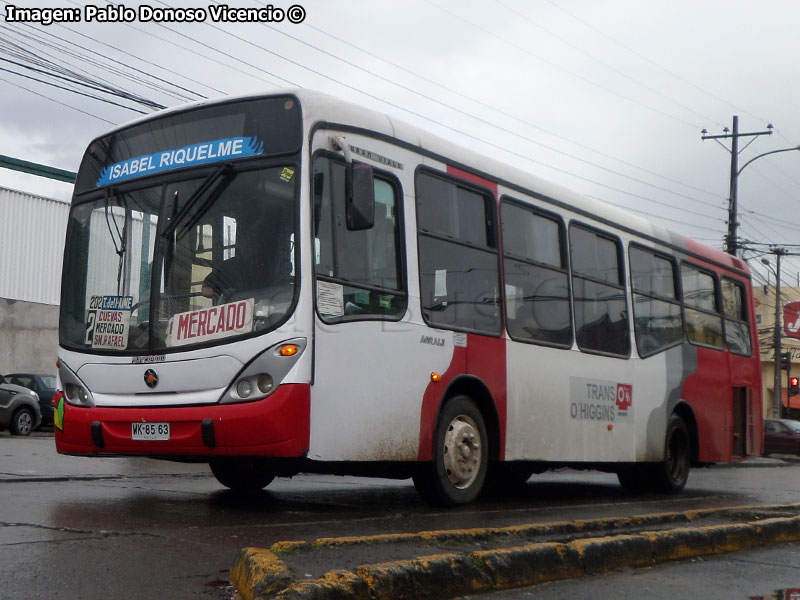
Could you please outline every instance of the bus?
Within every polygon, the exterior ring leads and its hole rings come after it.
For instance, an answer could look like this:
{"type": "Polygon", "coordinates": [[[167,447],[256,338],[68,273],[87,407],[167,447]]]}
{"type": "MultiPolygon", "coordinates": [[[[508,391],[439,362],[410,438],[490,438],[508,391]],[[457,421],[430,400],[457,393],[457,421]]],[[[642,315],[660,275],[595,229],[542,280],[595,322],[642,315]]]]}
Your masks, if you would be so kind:
{"type": "Polygon", "coordinates": [[[449,506],[471,502],[488,486],[526,481],[532,474],[563,467],[614,472],[625,490],[681,491],[693,466],[734,461],[762,453],[761,375],[750,271],[742,260],[678,235],[603,202],[570,191],[377,112],[309,90],[289,91],[197,103],[162,111],[117,128],[89,143],[77,175],[67,228],[60,309],[58,375],[63,397],[57,408],[55,442],[60,453],[83,456],[141,456],[208,463],[219,483],[234,490],[260,490],[275,478],[310,472],[408,478],[429,504],[449,506]]]}

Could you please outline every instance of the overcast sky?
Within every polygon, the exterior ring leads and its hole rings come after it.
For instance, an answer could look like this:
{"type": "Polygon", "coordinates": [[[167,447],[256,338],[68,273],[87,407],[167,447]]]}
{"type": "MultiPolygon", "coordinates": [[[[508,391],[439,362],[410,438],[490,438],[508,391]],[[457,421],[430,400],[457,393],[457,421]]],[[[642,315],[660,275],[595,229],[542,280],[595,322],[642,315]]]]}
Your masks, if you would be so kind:
{"type": "MultiPolygon", "coordinates": [[[[50,82],[64,83],[9,62],[32,65],[20,56],[31,53],[167,106],[184,103],[183,99],[112,74],[87,60],[103,62],[129,75],[151,74],[186,89],[186,97],[214,97],[291,87],[317,89],[374,108],[583,193],[623,206],[682,234],[720,248],[726,229],[730,160],[728,150],[712,140],[701,141],[701,129],[717,135],[739,114],[740,132],[764,131],[771,122],[775,134],[758,138],[740,154],[740,165],[760,153],[800,145],[800,105],[798,77],[800,2],[736,0],[408,0],[308,0],[300,3],[306,14],[304,22],[215,24],[209,15],[204,23],[79,23],[47,26],[0,22],[0,67],[50,82]]],[[[136,118],[138,113],[0,70],[0,154],[75,171],[88,141],[112,126],[136,118]]],[[[786,152],[759,159],[739,177],[740,236],[755,243],[800,244],[795,232],[800,194],[800,152],[786,152]]],[[[70,198],[70,186],[0,168],[0,186],[63,199],[70,198]]],[[[19,7],[83,7],[86,3],[13,1],[19,7]]],[[[151,6],[209,7],[217,2],[152,1],[151,6]]],[[[800,268],[800,260],[790,259],[783,274],[793,283],[800,268]]],[[[255,0],[230,1],[229,6],[256,7],[269,4],[255,0]]],[[[143,112],[150,109],[126,100],[113,99],[143,112]]],[[[292,2],[272,2],[274,7],[287,10],[292,2]]],[[[10,3],[0,0],[0,15],[10,3]]]]}

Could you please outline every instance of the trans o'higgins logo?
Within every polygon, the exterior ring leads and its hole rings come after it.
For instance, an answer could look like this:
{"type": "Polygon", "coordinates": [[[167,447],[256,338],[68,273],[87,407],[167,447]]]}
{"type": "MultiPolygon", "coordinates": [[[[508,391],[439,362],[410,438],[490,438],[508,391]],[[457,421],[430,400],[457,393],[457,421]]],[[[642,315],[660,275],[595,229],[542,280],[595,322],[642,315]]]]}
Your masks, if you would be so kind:
{"type": "Polygon", "coordinates": [[[633,388],[631,384],[608,381],[579,378],[570,378],[570,417],[574,420],[588,420],[606,422],[633,422],[633,388]]]}

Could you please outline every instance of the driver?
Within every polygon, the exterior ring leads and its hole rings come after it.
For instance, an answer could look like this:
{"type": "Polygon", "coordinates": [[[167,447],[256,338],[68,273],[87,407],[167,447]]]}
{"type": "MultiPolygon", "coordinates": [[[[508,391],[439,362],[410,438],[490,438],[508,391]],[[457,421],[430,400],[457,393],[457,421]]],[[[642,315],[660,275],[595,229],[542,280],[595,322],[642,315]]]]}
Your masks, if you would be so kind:
{"type": "Polygon", "coordinates": [[[205,279],[202,284],[202,295],[208,298],[218,299],[240,291],[263,288],[276,283],[288,274],[288,269],[283,269],[286,253],[279,250],[280,237],[278,224],[263,228],[263,223],[251,224],[241,231],[243,224],[240,220],[240,230],[236,238],[235,255],[219,264],[205,279]]]}

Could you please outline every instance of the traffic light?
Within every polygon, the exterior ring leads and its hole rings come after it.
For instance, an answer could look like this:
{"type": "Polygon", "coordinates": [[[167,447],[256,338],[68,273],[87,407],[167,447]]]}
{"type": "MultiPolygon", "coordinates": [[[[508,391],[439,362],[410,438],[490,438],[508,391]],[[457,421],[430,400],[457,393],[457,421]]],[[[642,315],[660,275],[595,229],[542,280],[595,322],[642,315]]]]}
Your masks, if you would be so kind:
{"type": "Polygon", "coordinates": [[[780,356],[780,365],[781,369],[789,371],[791,367],[791,352],[782,352],[780,356]]]}
{"type": "Polygon", "coordinates": [[[788,396],[800,395],[800,379],[797,377],[790,377],[789,379],[788,396]]]}

